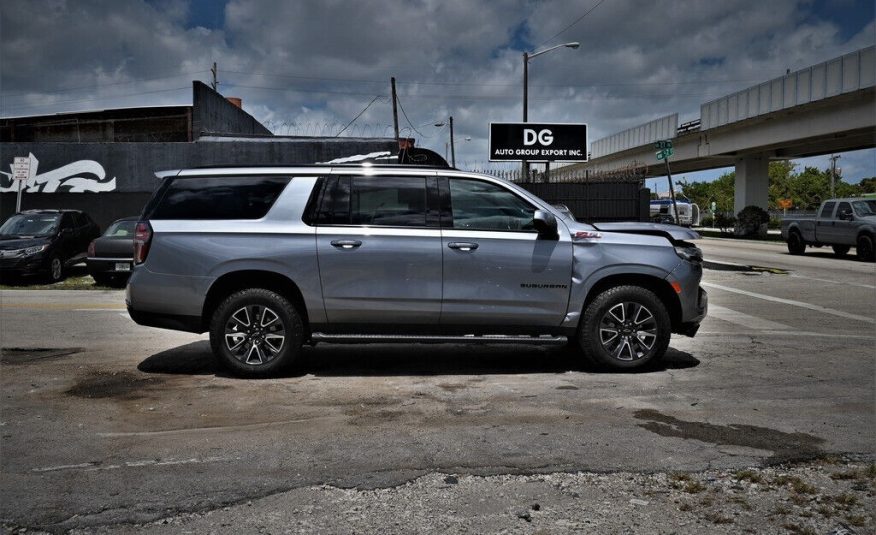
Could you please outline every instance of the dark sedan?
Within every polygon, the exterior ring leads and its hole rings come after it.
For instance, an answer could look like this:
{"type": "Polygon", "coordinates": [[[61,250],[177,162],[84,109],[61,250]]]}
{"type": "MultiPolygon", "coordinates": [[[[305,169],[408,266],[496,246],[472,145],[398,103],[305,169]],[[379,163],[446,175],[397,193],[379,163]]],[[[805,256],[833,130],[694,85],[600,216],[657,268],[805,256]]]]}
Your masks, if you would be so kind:
{"type": "Polygon", "coordinates": [[[88,248],[87,267],[90,274],[99,285],[123,285],[130,275],[133,260],[134,234],[138,217],[127,217],[113,222],[102,236],[92,241],[88,248]]]}
{"type": "Polygon", "coordinates": [[[84,260],[89,241],[100,235],[100,229],[86,213],[76,210],[28,210],[11,216],[0,228],[0,274],[4,280],[11,276],[47,275],[53,283],[62,279],[66,268],[84,260]]]}

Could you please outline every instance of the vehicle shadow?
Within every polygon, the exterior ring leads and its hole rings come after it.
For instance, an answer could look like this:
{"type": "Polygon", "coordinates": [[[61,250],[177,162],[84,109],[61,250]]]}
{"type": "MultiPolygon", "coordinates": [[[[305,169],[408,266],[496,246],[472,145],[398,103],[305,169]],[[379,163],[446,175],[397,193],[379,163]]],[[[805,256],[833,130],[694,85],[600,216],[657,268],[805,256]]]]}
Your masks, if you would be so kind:
{"type": "MultiPolygon", "coordinates": [[[[317,347],[304,347],[301,356],[292,368],[282,373],[279,377],[297,377],[308,375],[329,377],[366,376],[492,375],[532,373],[563,373],[571,371],[599,374],[606,373],[655,373],[697,367],[701,362],[689,353],[669,348],[660,362],[627,372],[607,369],[593,365],[577,352],[564,348],[533,347],[514,345],[498,345],[470,346],[454,344],[375,344],[353,345],[321,344],[317,347]]],[[[143,360],[137,367],[141,372],[159,374],[233,376],[215,362],[207,341],[198,341],[157,353],[143,360]]]]}

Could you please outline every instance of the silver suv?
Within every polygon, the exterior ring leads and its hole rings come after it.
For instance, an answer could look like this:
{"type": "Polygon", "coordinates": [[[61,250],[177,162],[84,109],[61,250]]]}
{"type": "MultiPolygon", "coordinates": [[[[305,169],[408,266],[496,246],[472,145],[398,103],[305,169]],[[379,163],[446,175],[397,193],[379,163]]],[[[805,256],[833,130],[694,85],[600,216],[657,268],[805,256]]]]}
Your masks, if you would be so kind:
{"type": "Polygon", "coordinates": [[[195,169],[158,173],[163,182],[144,210],[136,230],[134,267],[125,296],[130,315],[138,324],[201,333],[209,331],[212,350],[219,361],[239,376],[272,375],[295,360],[306,342],[438,342],[570,344],[601,365],[629,369],[661,358],[673,332],[693,336],[706,313],[707,295],[699,286],[702,273],[702,252],[686,240],[698,239],[697,233],[679,227],[646,223],[583,224],[514,184],[489,176],[448,169],[364,164],[355,166],[316,166],[195,169]]]}

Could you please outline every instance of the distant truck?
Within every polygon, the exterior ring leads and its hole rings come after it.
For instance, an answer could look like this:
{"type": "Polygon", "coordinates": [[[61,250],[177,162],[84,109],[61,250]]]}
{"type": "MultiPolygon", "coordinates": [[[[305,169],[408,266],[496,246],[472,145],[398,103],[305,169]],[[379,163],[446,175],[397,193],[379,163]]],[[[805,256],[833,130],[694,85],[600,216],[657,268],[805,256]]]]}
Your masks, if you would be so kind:
{"type": "Polygon", "coordinates": [[[674,211],[671,200],[668,199],[650,200],[650,218],[654,221],[662,223],[674,223],[688,227],[700,225],[700,210],[697,204],[691,202],[686,200],[676,200],[679,221],[675,222],[674,211]]]}
{"type": "Polygon", "coordinates": [[[789,253],[793,255],[802,255],[808,245],[817,247],[830,245],[837,256],[845,256],[853,245],[857,248],[857,256],[864,261],[874,261],[874,237],[876,237],[876,199],[854,198],[840,198],[824,201],[815,216],[785,218],[782,223],[782,237],[787,243],[789,253]]]}

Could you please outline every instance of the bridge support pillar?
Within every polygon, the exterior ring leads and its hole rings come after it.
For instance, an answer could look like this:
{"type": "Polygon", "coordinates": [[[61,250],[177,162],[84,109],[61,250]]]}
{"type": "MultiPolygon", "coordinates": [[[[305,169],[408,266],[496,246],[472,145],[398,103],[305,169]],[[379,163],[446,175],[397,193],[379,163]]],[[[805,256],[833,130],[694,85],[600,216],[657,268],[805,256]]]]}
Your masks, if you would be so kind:
{"type": "Polygon", "coordinates": [[[769,179],[768,175],[769,165],[769,158],[763,154],[737,158],[735,166],[735,182],[734,215],[739,213],[744,207],[752,205],[760,207],[766,210],[768,206],[768,193],[769,179]]]}

